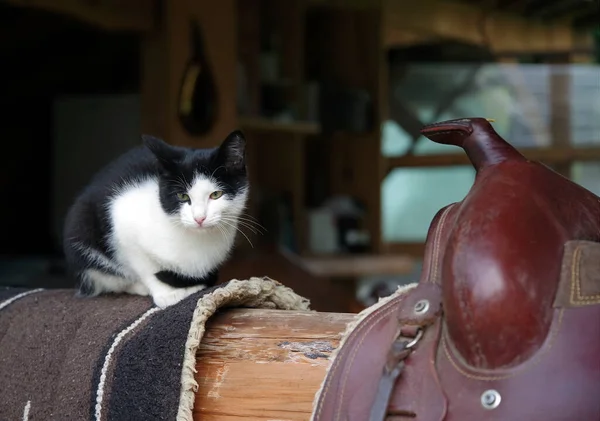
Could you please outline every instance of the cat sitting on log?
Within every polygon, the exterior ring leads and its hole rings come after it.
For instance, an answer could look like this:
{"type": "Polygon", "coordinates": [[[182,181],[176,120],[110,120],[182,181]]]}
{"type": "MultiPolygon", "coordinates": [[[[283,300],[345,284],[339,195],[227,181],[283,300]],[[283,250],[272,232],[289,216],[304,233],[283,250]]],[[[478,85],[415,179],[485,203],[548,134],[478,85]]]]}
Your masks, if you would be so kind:
{"type": "Polygon", "coordinates": [[[100,170],[77,198],[67,214],[64,228],[63,245],[69,272],[76,278],[80,296],[93,296],[103,293],[123,293],[150,295],[157,306],[162,308],[175,304],[191,294],[216,283],[219,267],[230,254],[239,225],[250,227],[254,223],[243,215],[249,190],[245,158],[245,138],[241,132],[235,131],[228,136],[219,147],[208,149],[196,149],[172,146],[161,140],[150,136],[143,136],[144,144],[125,153],[100,170]]]}

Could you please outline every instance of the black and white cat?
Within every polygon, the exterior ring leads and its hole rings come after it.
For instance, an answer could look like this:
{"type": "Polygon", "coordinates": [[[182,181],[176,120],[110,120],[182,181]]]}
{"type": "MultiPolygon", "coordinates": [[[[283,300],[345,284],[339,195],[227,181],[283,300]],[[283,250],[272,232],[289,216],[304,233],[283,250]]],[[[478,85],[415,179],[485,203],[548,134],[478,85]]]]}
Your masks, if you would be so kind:
{"type": "Polygon", "coordinates": [[[249,188],[245,159],[245,140],[241,132],[237,131],[230,134],[219,147],[210,149],[195,149],[172,146],[157,138],[143,135],[144,145],[128,151],[100,171],[75,201],[67,214],[64,230],[64,250],[69,270],[77,279],[80,294],[90,296],[106,292],[120,292],[151,296],[157,306],[164,307],[172,305],[193,293],[216,283],[220,266],[228,257],[232,249],[239,222],[246,205],[249,188]]]}

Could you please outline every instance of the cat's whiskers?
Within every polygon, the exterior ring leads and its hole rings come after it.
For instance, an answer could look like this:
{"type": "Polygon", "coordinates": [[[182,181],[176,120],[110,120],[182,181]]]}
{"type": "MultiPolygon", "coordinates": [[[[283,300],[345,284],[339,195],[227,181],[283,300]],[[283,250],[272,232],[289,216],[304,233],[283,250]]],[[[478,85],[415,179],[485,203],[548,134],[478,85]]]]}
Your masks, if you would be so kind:
{"type": "Polygon", "coordinates": [[[225,168],[225,167],[221,165],[222,166],[217,167],[211,174],[210,178],[212,179],[214,175],[219,169],[224,168],[225,168]]]}
{"type": "Polygon", "coordinates": [[[255,234],[260,234],[264,236],[265,232],[263,232],[264,227],[260,226],[260,224],[253,224],[253,221],[247,222],[249,221],[241,220],[242,219],[226,216],[221,216],[221,220],[225,220],[232,223],[241,225],[241,226],[246,228],[250,230],[255,234]]]}
{"type": "Polygon", "coordinates": [[[263,235],[267,233],[268,232],[266,228],[265,228],[259,224],[246,221],[242,220],[237,220],[240,224],[252,229],[259,233],[263,235]]]}
{"type": "Polygon", "coordinates": [[[168,218],[169,221],[173,223],[173,224],[181,227],[185,227],[186,226],[181,220],[179,216],[176,216],[170,215],[168,218]]]}
{"type": "Polygon", "coordinates": [[[257,222],[248,219],[242,218],[237,217],[225,214],[226,215],[221,215],[221,219],[225,219],[225,220],[239,224],[251,230],[255,233],[265,234],[266,228],[261,225],[257,222]]]}
{"type": "Polygon", "coordinates": [[[224,228],[219,224],[218,223],[215,227],[219,230],[225,241],[226,239],[227,241],[227,234],[224,228]]]}
{"type": "Polygon", "coordinates": [[[187,191],[189,188],[189,184],[185,182],[184,178],[183,180],[180,176],[170,181],[176,186],[181,188],[182,190],[187,191]]]}
{"type": "Polygon", "coordinates": [[[255,223],[259,225],[258,220],[253,216],[249,214],[243,212],[238,215],[234,216],[227,214],[225,215],[227,216],[236,217],[234,218],[245,220],[249,222],[255,223]]]}
{"type": "Polygon", "coordinates": [[[243,212],[239,215],[247,218],[252,219],[256,221],[257,221],[257,218],[252,215],[245,212],[243,212]]]}
{"type": "Polygon", "coordinates": [[[237,217],[237,218],[257,225],[264,229],[264,226],[261,225],[258,221],[258,220],[253,217],[248,216],[244,214],[241,215],[237,217]]]}
{"type": "Polygon", "coordinates": [[[191,188],[191,184],[187,181],[185,179],[181,174],[180,176],[179,174],[178,179],[181,183],[182,187],[186,190],[188,190],[191,188]]]}
{"type": "Polygon", "coordinates": [[[234,225],[223,219],[222,218],[220,222],[233,228],[234,228],[242,234],[247,240],[251,246],[253,248],[254,248],[253,244],[250,240],[249,238],[241,229],[234,225]]]}
{"type": "Polygon", "coordinates": [[[171,216],[169,219],[173,224],[175,226],[184,230],[188,231],[193,230],[196,228],[196,224],[188,223],[186,223],[183,221],[178,217],[171,216]]]}
{"type": "Polygon", "coordinates": [[[258,222],[258,219],[251,215],[246,213],[242,213],[238,218],[238,219],[243,220],[256,226],[262,228],[265,232],[269,231],[263,225],[258,222]]]}

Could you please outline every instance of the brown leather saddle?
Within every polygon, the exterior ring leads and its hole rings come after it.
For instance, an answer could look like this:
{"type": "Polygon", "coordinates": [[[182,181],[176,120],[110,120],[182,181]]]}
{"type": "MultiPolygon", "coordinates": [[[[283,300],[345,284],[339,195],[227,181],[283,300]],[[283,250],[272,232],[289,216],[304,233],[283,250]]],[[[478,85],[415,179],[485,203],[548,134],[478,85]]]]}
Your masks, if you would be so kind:
{"type": "Polygon", "coordinates": [[[465,199],[441,209],[434,218],[428,232],[422,276],[416,287],[383,300],[365,313],[339,349],[315,402],[313,421],[380,421],[439,420],[480,421],[600,421],[600,198],[541,164],[528,160],[499,136],[486,119],[473,118],[442,122],[424,127],[421,133],[435,142],[459,146],[464,149],[477,172],[474,184],[465,199]]]}

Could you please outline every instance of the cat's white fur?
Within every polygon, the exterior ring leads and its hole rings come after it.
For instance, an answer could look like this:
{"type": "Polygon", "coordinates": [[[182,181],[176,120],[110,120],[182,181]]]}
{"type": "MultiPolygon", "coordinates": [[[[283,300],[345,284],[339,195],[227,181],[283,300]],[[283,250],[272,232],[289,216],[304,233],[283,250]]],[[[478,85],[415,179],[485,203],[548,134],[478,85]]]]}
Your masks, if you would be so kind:
{"type": "Polygon", "coordinates": [[[142,182],[128,185],[120,189],[108,205],[113,228],[110,244],[114,254],[114,262],[92,250],[84,250],[103,266],[116,268],[121,273],[127,274],[125,278],[108,275],[96,270],[88,269],[84,276],[97,292],[123,292],[142,295],[151,295],[156,305],[163,308],[172,305],[206,286],[200,285],[188,288],[175,288],[158,280],[154,274],[165,269],[192,277],[203,277],[227,258],[234,242],[237,229],[237,219],[243,211],[247,200],[247,189],[230,199],[224,195],[216,200],[210,199],[210,194],[221,189],[214,180],[198,175],[187,191],[192,204],[184,203],[178,215],[167,215],[160,204],[158,181],[151,178],[142,182]],[[194,219],[201,217],[207,218],[200,227],[194,219]]]}

